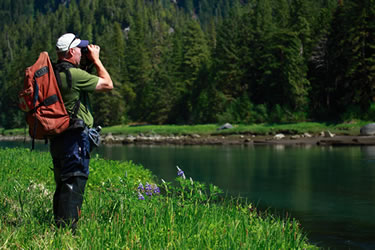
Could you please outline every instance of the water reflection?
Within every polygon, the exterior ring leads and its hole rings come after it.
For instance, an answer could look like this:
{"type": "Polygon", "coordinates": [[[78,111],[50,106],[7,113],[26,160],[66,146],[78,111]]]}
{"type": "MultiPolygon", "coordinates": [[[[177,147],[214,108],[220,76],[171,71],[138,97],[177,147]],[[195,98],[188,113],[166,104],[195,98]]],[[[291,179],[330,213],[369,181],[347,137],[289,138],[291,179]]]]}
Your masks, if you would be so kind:
{"type": "Polygon", "coordinates": [[[370,160],[368,161],[375,160],[375,146],[362,146],[361,148],[361,152],[364,158],[365,159],[370,160]]]}

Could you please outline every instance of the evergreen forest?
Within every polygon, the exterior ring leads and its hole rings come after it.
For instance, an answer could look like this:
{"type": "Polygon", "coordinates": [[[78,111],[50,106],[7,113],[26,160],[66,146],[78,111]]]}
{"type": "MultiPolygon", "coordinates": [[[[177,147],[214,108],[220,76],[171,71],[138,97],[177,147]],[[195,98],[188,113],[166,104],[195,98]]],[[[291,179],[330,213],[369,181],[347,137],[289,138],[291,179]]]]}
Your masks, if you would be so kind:
{"type": "Polygon", "coordinates": [[[0,128],[24,127],[24,113],[18,109],[18,93],[23,86],[25,68],[33,64],[41,51],[48,51],[52,61],[56,61],[55,45],[58,37],[67,32],[73,32],[81,38],[101,46],[101,59],[111,76],[115,86],[112,92],[91,94],[92,109],[96,123],[103,126],[133,123],[162,124],[199,124],[228,122],[245,124],[260,123],[279,123],[309,121],[349,121],[353,119],[373,119],[375,112],[374,98],[375,94],[375,0],[138,0],[1,0],[0,7],[0,128]]]}

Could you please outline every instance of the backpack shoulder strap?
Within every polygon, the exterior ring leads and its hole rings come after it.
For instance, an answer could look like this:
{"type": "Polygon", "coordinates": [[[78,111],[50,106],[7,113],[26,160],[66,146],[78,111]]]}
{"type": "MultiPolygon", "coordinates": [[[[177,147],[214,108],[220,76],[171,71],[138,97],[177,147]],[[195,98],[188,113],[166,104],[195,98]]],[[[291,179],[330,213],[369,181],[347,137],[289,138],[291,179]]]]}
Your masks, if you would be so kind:
{"type": "Polygon", "coordinates": [[[71,88],[72,86],[72,78],[71,74],[69,70],[71,68],[75,68],[77,67],[73,64],[69,62],[65,61],[58,61],[57,63],[53,65],[57,82],[60,89],[62,88],[62,84],[60,74],[58,73],[63,72],[66,74],[68,87],[71,88]]]}
{"type": "MultiPolygon", "coordinates": [[[[53,65],[56,78],[58,85],[60,89],[62,88],[62,84],[60,74],[58,73],[63,72],[65,73],[67,78],[67,82],[69,89],[72,88],[72,78],[71,74],[69,70],[71,68],[77,68],[75,65],[69,62],[65,61],[58,61],[57,63],[53,65]]],[[[68,115],[72,118],[77,118],[78,111],[81,103],[79,97],[75,104],[73,109],[73,113],[68,115]]]]}

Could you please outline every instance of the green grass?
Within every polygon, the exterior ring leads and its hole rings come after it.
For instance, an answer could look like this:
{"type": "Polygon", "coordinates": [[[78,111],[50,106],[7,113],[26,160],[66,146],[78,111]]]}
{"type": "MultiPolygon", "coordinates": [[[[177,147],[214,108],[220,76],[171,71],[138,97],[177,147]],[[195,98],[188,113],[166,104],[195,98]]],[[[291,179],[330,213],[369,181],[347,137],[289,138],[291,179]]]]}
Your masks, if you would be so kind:
{"type": "Polygon", "coordinates": [[[155,179],[150,171],[130,162],[108,161],[94,157],[90,164],[91,174],[87,185],[81,217],[76,235],[72,235],[68,229],[58,229],[53,225],[52,198],[54,188],[51,159],[48,153],[38,152],[25,149],[0,149],[0,249],[122,249],[136,248],[159,249],[307,249],[316,247],[309,245],[298,223],[293,219],[283,219],[270,215],[261,214],[247,202],[233,198],[222,199],[220,188],[177,177],[174,183],[159,183],[161,194],[148,195],[138,187],[141,182],[146,188],[146,181],[155,189],[155,179]],[[139,194],[144,196],[144,200],[139,200],[139,194]]]}
{"type": "MultiPolygon", "coordinates": [[[[136,135],[140,134],[149,135],[189,135],[193,134],[206,135],[224,135],[243,134],[266,135],[271,135],[279,133],[298,134],[308,133],[315,134],[328,130],[338,135],[359,135],[361,127],[372,122],[368,121],[353,120],[353,121],[341,123],[329,123],[307,122],[280,124],[254,124],[250,125],[238,124],[234,124],[232,129],[218,130],[221,125],[215,124],[193,125],[141,125],[137,126],[121,125],[112,126],[103,128],[103,134],[111,133],[115,135],[136,135]]],[[[0,129],[0,134],[5,135],[22,135],[26,133],[23,127],[19,129],[9,129],[11,130],[0,129]]]]}
{"type": "Polygon", "coordinates": [[[25,131],[25,128],[20,128],[10,129],[6,129],[0,128],[0,135],[8,136],[15,135],[22,135],[26,133],[24,132],[28,133],[26,129],[25,131]]]}
{"type": "Polygon", "coordinates": [[[210,134],[215,131],[218,126],[213,124],[208,124],[206,125],[150,125],[136,126],[120,125],[108,127],[103,128],[103,133],[122,134],[137,134],[141,133],[146,134],[151,134],[166,135],[171,134],[180,135],[197,133],[198,134],[210,134]]]}
{"type": "Polygon", "coordinates": [[[337,124],[310,122],[293,123],[283,124],[255,124],[251,125],[235,124],[233,129],[217,130],[220,126],[215,124],[197,125],[155,125],[135,126],[121,125],[103,128],[103,133],[121,134],[126,135],[146,134],[171,135],[169,134],[180,135],[196,134],[205,135],[213,135],[222,134],[226,135],[237,134],[247,134],[264,135],[280,133],[297,134],[308,133],[317,134],[323,131],[328,130],[335,134],[350,135],[359,135],[361,127],[371,122],[366,121],[352,121],[350,122],[337,124]]]}

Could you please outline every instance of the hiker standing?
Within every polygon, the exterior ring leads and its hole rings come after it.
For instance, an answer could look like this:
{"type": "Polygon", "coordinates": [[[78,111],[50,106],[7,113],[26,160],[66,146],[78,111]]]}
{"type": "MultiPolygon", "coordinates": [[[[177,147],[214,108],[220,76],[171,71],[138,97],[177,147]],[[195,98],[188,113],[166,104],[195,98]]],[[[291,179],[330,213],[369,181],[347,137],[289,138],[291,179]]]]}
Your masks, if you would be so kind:
{"type": "Polygon", "coordinates": [[[93,119],[90,108],[88,93],[96,91],[109,91],[113,89],[113,84],[109,74],[99,58],[100,46],[89,44],[88,40],[81,40],[72,33],[67,33],[58,38],[56,46],[58,61],[55,67],[55,71],[64,104],[71,118],[71,124],[69,129],[51,139],[50,150],[53,160],[56,188],[53,199],[53,209],[55,221],[58,226],[71,225],[73,232],[76,228],[83,200],[83,196],[86,183],[89,173],[89,168],[90,150],[92,146],[89,137],[89,129],[93,127],[93,119]],[[88,59],[92,62],[96,69],[98,75],[93,75],[79,68],[81,60],[82,53],[86,53],[88,59]]]}

